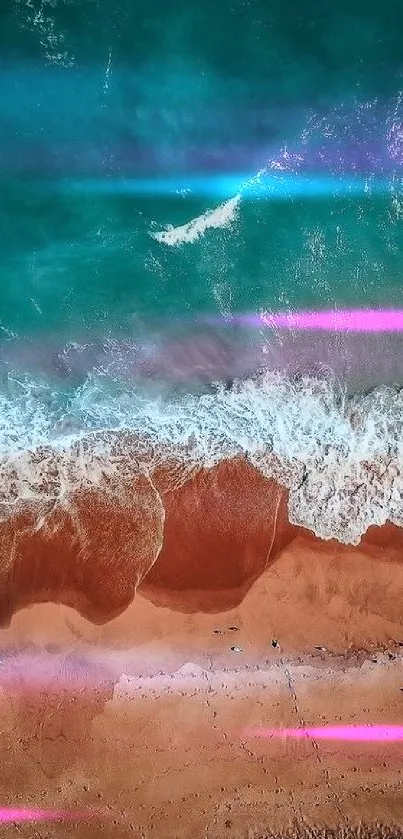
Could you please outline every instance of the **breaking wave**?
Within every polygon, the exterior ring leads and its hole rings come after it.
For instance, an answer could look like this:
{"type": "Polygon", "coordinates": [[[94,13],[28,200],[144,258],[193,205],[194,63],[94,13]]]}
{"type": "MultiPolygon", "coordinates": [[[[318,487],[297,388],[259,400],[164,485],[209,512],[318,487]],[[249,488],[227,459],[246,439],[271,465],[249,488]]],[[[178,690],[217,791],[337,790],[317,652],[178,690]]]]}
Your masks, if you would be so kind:
{"type": "Polygon", "coordinates": [[[288,489],[288,513],[290,522],[310,529],[321,539],[336,538],[340,543],[357,544],[370,525],[382,525],[388,520],[403,528],[403,390],[382,386],[365,395],[348,396],[333,378],[292,377],[277,373],[266,374],[233,383],[230,389],[218,384],[213,392],[164,398],[146,396],[138,388],[128,391],[100,376],[90,375],[82,386],[64,393],[41,381],[25,377],[9,378],[0,397],[0,510],[3,521],[27,504],[38,510],[38,521],[46,518],[48,505],[66,507],[72,494],[101,487],[130,504],[131,482],[141,476],[151,488],[155,471],[169,464],[169,481],[173,487],[183,484],[200,469],[214,467],[222,461],[243,457],[267,479],[273,479],[288,489]]]}

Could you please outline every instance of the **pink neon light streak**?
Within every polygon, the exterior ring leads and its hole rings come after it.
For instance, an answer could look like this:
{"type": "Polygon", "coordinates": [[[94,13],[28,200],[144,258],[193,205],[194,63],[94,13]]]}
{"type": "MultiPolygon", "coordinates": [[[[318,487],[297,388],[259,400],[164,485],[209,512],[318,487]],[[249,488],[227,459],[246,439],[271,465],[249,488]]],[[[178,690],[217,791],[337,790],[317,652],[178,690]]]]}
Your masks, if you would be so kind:
{"type": "Polygon", "coordinates": [[[268,326],[291,329],[354,332],[380,332],[403,331],[403,310],[394,309],[376,310],[366,309],[360,310],[352,310],[328,311],[316,312],[305,311],[273,314],[264,313],[256,317],[256,321],[268,326]]]}
{"type": "Polygon", "coordinates": [[[0,807],[0,823],[20,822],[55,821],[70,821],[81,820],[85,818],[85,814],[81,812],[50,810],[31,809],[23,808],[0,807]]]}
{"type": "Polygon", "coordinates": [[[248,739],[256,738],[279,739],[289,738],[298,739],[309,738],[317,740],[356,741],[368,742],[403,741],[403,726],[395,725],[386,725],[382,726],[378,725],[355,725],[350,726],[327,726],[296,729],[290,728],[279,729],[261,728],[250,728],[244,730],[243,735],[248,739]]]}

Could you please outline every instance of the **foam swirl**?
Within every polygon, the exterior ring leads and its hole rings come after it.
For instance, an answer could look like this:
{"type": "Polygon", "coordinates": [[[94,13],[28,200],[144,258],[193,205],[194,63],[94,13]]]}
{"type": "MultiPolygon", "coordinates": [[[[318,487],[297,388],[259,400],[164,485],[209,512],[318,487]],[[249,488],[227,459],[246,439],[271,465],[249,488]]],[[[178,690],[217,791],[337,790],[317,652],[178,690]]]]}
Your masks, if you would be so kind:
{"type": "Polygon", "coordinates": [[[366,395],[348,398],[333,379],[293,378],[267,372],[264,376],[235,383],[230,390],[218,385],[214,393],[165,399],[145,397],[139,390],[112,390],[104,380],[90,376],[84,385],[64,397],[31,380],[21,381],[17,391],[2,393],[0,406],[1,502],[4,517],[20,503],[63,503],[75,491],[119,481],[122,486],[140,473],[150,477],[160,465],[169,461],[176,464],[172,473],[177,485],[198,469],[213,466],[224,460],[244,455],[266,478],[274,478],[289,489],[289,518],[292,523],[307,527],[323,539],[335,538],[344,543],[357,544],[370,525],[381,525],[388,520],[403,527],[403,478],[402,457],[403,391],[383,386],[366,395]]]}

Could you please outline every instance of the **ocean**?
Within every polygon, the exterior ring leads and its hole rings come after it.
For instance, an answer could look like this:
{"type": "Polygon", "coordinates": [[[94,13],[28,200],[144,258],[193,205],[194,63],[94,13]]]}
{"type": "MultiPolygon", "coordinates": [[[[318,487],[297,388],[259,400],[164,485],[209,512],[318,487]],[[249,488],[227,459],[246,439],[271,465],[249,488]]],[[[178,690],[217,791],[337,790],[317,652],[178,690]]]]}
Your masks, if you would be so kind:
{"type": "MultiPolygon", "coordinates": [[[[118,493],[141,475],[152,483],[154,470],[175,460],[175,484],[222,461],[244,458],[264,475],[288,487],[289,521],[312,530],[321,538],[357,544],[371,524],[403,523],[402,421],[403,342],[392,315],[403,308],[402,258],[403,230],[403,94],[402,7],[397,2],[295,3],[226,0],[175,7],[157,2],[73,2],[69,0],[11,0],[2,6],[0,84],[0,232],[2,281],[0,291],[0,395],[1,521],[24,509],[34,510],[39,531],[57,505],[66,506],[83,489],[118,493]],[[299,324],[289,318],[300,312],[329,312],[329,325],[299,324]],[[369,310],[376,320],[364,321],[369,310]]],[[[135,494],[124,503],[136,505],[135,494]]]]}

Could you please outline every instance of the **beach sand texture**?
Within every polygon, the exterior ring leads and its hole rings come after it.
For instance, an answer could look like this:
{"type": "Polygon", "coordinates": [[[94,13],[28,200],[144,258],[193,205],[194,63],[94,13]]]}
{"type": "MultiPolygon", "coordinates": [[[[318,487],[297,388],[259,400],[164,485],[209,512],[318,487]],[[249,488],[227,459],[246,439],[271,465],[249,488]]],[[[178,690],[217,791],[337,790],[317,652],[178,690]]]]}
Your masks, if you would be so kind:
{"type": "Polygon", "coordinates": [[[355,829],[364,822],[374,836],[382,824],[397,830],[403,819],[401,742],[324,740],[316,735],[297,740],[289,736],[256,737],[258,731],[330,726],[403,725],[403,532],[393,524],[369,528],[358,547],[320,540],[307,530],[288,524],[286,489],[264,477],[241,458],[199,472],[173,488],[172,465],[156,470],[151,483],[140,476],[133,486],[136,506],[94,491],[73,498],[67,508],[46,512],[46,522],[35,528],[36,515],[22,508],[1,523],[3,631],[0,638],[0,738],[3,760],[0,782],[2,805],[83,811],[82,819],[48,823],[3,825],[4,836],[13,831],[24,837],[101,837],[261,837],[326,828],[355,829]]]}

